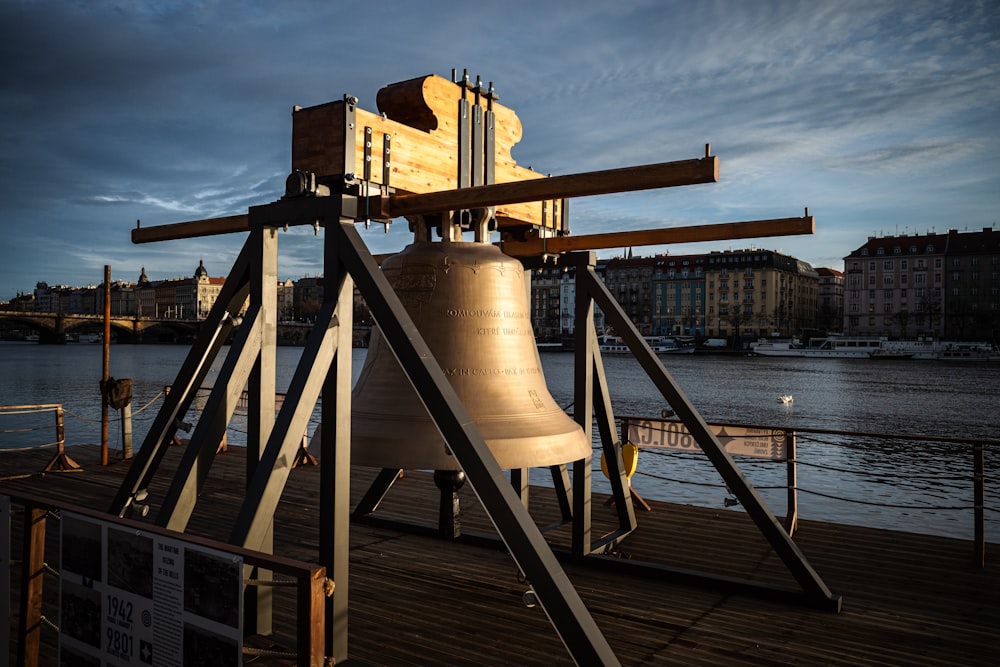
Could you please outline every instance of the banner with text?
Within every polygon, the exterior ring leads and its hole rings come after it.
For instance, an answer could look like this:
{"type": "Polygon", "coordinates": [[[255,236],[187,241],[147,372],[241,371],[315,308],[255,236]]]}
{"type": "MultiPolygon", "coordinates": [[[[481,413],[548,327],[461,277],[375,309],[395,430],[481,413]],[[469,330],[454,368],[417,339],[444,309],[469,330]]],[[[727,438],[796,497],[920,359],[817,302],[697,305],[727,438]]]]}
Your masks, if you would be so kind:
{"type": "MultiPolygon", "coordinates": [[[[783,461],[787,459],[786,431],[773,429],[731,426],[707,425],[728,453],[732,455],[783,461]]],[[[653,448],[689,451],[701,451],[700,447],[682,422],[628,418],[627,440],[641,448],[653,448]]]]}

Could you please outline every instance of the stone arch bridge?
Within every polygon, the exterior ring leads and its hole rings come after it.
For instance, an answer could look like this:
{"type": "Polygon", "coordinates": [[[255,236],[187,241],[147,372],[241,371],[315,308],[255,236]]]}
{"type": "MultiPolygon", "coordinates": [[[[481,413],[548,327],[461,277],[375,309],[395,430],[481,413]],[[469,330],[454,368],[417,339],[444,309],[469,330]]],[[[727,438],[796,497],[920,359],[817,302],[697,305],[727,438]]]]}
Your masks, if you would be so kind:
{"type": "MultiPolygon", "coordinates": [[[[14,324],[38,332],[40,342],[59,343],[66,341],[66,335],[78,331],[103,331],[104,319],[103,315],[7,311],[0,311],[0,324],[14,324]]],[[[196,334],[201,323],[199,320],[163,319],[135,316],[112,316],[110,322],[112,330],[122,339],[133,342],[142,342],[144,332],[156,329],[178,336],[186,337],[196,334]]]]}

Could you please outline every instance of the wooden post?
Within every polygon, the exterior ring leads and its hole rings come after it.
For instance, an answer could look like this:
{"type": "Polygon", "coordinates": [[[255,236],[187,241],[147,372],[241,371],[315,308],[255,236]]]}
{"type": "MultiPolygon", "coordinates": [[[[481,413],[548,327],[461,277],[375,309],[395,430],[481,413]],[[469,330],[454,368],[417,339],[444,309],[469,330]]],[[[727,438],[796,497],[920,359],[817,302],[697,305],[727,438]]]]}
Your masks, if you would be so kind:
{"type": "Polygon", "coordinates": [[[111,314],[110,301],[110,265],[104,265],[104,331],[102,347],[103,351],[103,371],[101,385],[101,462],[102,466],[108,466],[108,407],[106,397],[106,385],[109,379],[110,318],[111,314]]]}
{"type": "Polygon", "coordinates": [[[133,457],[132,436],[132,424],[131,403],[127,403],[122,409],[120,414],[122,434],[122,459],[129,459],[133,457]]]}
{"type": "Polygon", "coordinates": [[[324,634],[326,601],[326,568],[318,567],[312,570],[310,577],[299,577],[297,595],[297,667],[323,667],[326,663],[324,655],[325,638],[324,634]]]}
{"type": "Polygon", "coordinates": [[[46,510],[25,505],[24,522],[24,532],[22,552],[22,570],[20,611],[18,627],[18,640],[17,667],[37,667],[39,663],[39,652],[41,637],[42,600],[45,554],[46,510]]]}
{"type": "Polygon", "coordinates": [[[61,404],[55,404],[56,426],[56,434],[57,452],[42,471],[45,472],[76,470],[82,469],[65,451],[64,418],[64,412],[61,404]]]}

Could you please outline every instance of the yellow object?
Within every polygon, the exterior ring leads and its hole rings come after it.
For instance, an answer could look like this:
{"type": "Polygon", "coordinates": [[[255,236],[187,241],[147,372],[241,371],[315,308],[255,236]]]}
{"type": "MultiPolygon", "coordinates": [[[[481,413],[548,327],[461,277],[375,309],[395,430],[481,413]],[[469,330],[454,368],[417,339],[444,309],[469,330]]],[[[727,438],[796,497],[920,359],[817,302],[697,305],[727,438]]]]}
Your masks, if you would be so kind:
{"type": "MultiPolygon", "coordinates": [[[[622,447],[622,457],[627,478],[631,478],[637,469],[638,453],[638,447],[630,442],[626,442],[622,447]]],[[[601,468],[604,475],[610,479],[610,475],[608,469],[604,453],[601,454],[601,468]]]]}

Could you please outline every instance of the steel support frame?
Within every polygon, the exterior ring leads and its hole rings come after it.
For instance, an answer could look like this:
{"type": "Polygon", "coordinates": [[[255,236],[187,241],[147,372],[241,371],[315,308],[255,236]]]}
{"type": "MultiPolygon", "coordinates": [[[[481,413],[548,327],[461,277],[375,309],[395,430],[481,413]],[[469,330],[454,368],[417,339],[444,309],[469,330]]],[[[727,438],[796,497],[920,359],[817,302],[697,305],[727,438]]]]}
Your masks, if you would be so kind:
{"type": "MultiPolygon", "coordinates": [[[[419,389],[421,399],[519,568],[530,583],[538,599],[571,656],[579,664],[619,664],[613,652],[514,490],[402,304],[381,272],[352,224],[341,224],[340,229],[341,258],[356,282],[384,337],[411,383],[419,389]]],[[[338,397],[343,401],[349,401],[349,397],[338,397]]]]}
{"type": "MultiPolygon", "coordinates": [[[[576,265],[577,325],[584,319],[592,318],[594,302],[601,308],[606,318],[633,353],[637,361],[685,426],[799,585],[807,601],[818,607],[839,611],[842,603],[841,597],[832,593],[812,567],[784,528],[764,502],[663,365],[596,273],[593,253],[583,253],[584,258],[561,257],[576,265]]],[[[582,361],[578,349],[577,372],[591,372],[588,359],[599,359],[590,347],[596,345],[596,334],[591,320],[584,332],[576,331],[577,342],[586,341],[582,361]]],[[[577,401],[582,391],[590,389],[591,380],[577,377],[577,401]]],[[[588,545],[574,540],[574,553],[588,545]]],[[[621,465],[620,455],[606,459],[621,465]]]]}
{"type": "Polygon", "coordinates": [[[245,244],[183,363],[168,393],[109,508],[109,512],[123,517],[137,494],[147,488],[175,435],[180,421],[185,415],[223,345],[234,329],[234,317],[249,295],[252,247],[245,244]]]}
{"type": "MultiPolygon", "coordinates": [[[[587,434],[591,433],[595,416],[608,470],[620,528],[596,542],[592,541],[591,529],[592,485],[592,462],[590,458],[574,463],[574,517],[571,552],[575,556],[585,556],[595,553],[606,553],[635,529],[637,524],[627,478],[625,474],[620,444],[615,434],[614,419],[605,375],[594,328],[594,300],[577,286],[575,308],[574,334],[575,338],[574,379],[574,418],[587,434]]],[[[579,264],[577,271],[596,262],[593,253],[576,253],[570,256],[561,256],[560,261],[579,264]]]]}

